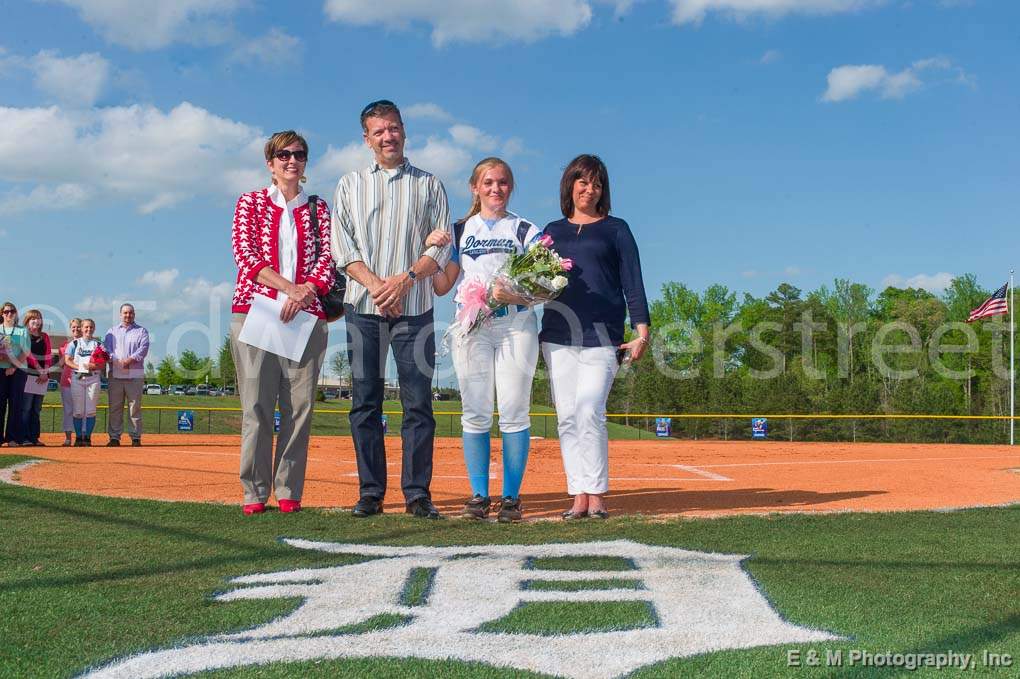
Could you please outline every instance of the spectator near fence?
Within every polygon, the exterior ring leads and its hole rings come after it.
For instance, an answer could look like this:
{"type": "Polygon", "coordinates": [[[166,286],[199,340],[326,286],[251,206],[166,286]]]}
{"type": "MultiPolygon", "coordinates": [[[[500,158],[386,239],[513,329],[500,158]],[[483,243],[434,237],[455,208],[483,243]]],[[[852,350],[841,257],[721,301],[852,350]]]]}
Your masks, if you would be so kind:
{"type": "MultiPolygon", "coordinates": [[[[25,359],[26,384],[31,381],[41,388],[48,383],[50,370],[53,363],[52,349],[49,335],[42,331],[43,319],[41,312],[36,309],[30,309],[24,314],[23,321],[29,334],[30,350],[25,359]]],[[[40,446],[44,445],[40,440],[41,427],[40,416],[45,394],[30,393],[27,391],[23,394],[21,432],[21,445],[40,446]]]]}
{"type": "Polygon", "coordinates": [[[101,388],[99,371],[102,366],[97,358],[102,346],[101,342],[93,336],[95,329],[95,320],[85,318],[82,322],[82,336],[72,340],[65,351],[65,364],[72,369],[71,386],[73,409],[73,425],[76,436],[75,446],[91,447],[91,436],[95,425],[97,406],[101,388]]]}
{"type": "Polygon", "coordinates": [[[27,375],[24,370],[19,370],[17,366],[22,366],[30,348],[27,329],[18,324],[18,310],[12,302],[5,302],[2,308],[2,323],[0,323],[0,443],[6,443],[10,447],[18,447],[21,441],[22,403],[27,375]]]}
{"type": "Polygon", "coordinates": [[[59,380],[59,384],[62,407],[62,429],[65,434],[65,439],[62,445],[67,447],[72,445],[72,435],[74,430],[73,401],[71,389],[72,368],[62,361],[69,345],[75,340],[81,337],[82,319],[74,318],[69,321],[69,339],[60,346],[59,355],[63,364],[59,380]]]}
{"type": "Polygon", "coordinates": [[[107,446],[119,446],[124,424],[124,405],[127,400],[130,423],[129,434],[134,447],[140,446],[143,426],[141,404],[144,385],[144,362],[149,350],[149,335],[147,329],[135,323],[135,310],[133,305],[125,303],[120,308],[121,323],[109,329],[104,338],[104,345],[110,356],[110,367],[108,389],[109,408],[107,426],[109,438],[107,446]]]}

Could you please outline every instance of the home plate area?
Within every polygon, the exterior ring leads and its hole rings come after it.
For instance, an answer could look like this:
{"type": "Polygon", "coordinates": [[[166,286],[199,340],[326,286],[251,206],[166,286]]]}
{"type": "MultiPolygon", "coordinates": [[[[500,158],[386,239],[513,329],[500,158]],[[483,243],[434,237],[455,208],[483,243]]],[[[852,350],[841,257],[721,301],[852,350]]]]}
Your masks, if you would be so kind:
{"type": "MultiPolygon", "coordinates": [[[[774,441],[738,442],[664,440],[624,441],[610,441],[610,491],[607,502],[611,515],[707,516],[790,512],[894,511],[1004,505],[1020,501],[1019,455],[1011,447],[940,444],[796,443],[774,441]]],[[[19,471],[17,482],[34,487],[124,497],[240,504],[238,437],[225,435],[167,434],[146,436],[144,448],[60,448],[56,437],[42,437],[50,445],[30,451],[44,462],[19,471]]],[[[349,437],[314,437],[311,442],[303,504],[307,507],[350,508],[358,499],[358,480],[353,447],[349,437]]],[[[556,519],[569,505],[557,440],[535,439],[521,493],[525,519],[556,519]]],[[[459,438],[436,438],[432,490],[434,503],[447,515],[457,516],[469,491],[459,438]]],[[[400,490],[400,439],[387,438],[390,474],[385,510],[392,513],[404,511],[400,490]]],[[[490,493],[498,497],[501,484],[500,446],[494,439],[490,493]]]]}

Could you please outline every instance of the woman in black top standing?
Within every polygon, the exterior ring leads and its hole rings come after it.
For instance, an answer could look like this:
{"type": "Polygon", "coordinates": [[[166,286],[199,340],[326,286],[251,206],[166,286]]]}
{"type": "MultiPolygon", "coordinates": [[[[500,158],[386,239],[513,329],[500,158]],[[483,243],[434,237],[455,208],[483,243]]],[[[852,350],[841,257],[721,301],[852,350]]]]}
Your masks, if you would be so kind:
{"type": "Polygon", "coordinates": [[[606,425],[606,402],[621,361],[640,359],[650,343],[650,320],[636,243],[627,222],[610,215],[610,192],[607,169],[599,157],[585,154],[573,159],[564,172],[560,184],[561,210],[565,218],[546,225],[545,233],[553,239],[552,247],[559,255],[573,260],[568,285],[558,299],[545,305],[540,336],[543,355],[548,368],[557,416],[561,452],[573,506],[562,515],[566,519],[608,516],[602,497],[608,490],[608,435],[606,425]],[[637,336],[624,343],[624,321],[628,314],[637,336]]]}

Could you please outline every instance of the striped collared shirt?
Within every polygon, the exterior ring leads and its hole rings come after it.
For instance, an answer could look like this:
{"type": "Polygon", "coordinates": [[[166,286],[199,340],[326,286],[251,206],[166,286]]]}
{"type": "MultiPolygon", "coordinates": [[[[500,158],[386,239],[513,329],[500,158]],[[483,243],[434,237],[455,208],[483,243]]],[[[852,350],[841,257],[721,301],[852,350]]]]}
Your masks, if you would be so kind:
{"type": "MultiPolygon", "coordinates": [[[[406,159],[396,170],[387,170],[376,163],[365,169],[348,173],[340,179],[334,196],[331,247],[337,268],[342,269],[354,262],[361,261],[378,276],[383,278],[408,271],[423,254],[433,258],[442,269],[449,260],[450,248],[425,247],[425,240],[431,231],[438,228],[449,229],[450,219],[446,192],[440,180],[431,174],[415,167],[406,159]]],[[[418,280],[404,300],[403,315],[414,316],[428,312],[433,307],[433,286],[429,277],[418,280]]],[[[375,304],[363,285],[348,277],[345,302],[352,305],[358,314],[379,314],[375,304]]]]}

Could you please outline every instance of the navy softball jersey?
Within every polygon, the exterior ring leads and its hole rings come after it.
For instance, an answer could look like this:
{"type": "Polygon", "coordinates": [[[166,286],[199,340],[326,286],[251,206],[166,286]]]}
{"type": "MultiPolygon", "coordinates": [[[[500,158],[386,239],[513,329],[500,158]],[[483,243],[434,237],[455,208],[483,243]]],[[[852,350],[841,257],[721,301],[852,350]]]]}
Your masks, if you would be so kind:
{"type": "Polygon", "coordinates": [[[624,323],[628,310],[632,327],[640,323],[649,323],[650,317],[642,277],[637,245],[627,223],[619,218],[609,216],[580,228],[566,219],[550,222],[543,232],[554,240],[552,247],[561,257],[573,259],[573,268],[568,274],[569,284],[555,301],[546,304],[543,313],[540,341],[555,344],[590,347],[618,345],[624,341],[624,323]],[[568,319],[571,314],[580,321],[579,326],[568,319]],[[575,326],[572,338],[571,324],[575,326]]]}

